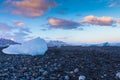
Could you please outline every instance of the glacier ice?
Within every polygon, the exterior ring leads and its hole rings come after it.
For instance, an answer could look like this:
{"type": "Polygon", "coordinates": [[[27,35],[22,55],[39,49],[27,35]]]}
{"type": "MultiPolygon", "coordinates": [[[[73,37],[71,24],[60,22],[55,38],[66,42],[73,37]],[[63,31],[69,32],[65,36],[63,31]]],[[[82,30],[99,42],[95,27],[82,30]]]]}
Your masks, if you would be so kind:
{"type": "Polygon", "coordinates": [[[20,45],[12,45],[2,51],[5,53],[10,54],[24,54],[37,55],[42,55],[46,52],[48,48],[47,47],[47,43],[45,42],[46,41],[40,38],[37,38],[24,42],[20,45]]]}

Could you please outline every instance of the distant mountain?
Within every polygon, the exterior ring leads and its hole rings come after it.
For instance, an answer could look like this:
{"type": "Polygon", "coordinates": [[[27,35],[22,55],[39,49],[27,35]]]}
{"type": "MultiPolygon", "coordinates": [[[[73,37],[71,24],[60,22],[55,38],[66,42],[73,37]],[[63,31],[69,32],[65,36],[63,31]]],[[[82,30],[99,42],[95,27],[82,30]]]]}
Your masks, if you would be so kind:
{"type": "Polygon", "coordinates": [[[94,44],[89,45],[91,46],[120,46],[120,43],[114,43],[104,42],[106,43],[94,44]]]}
{"type": "Polygon", "coordinates": [[[62,41],[50,41],[47,43],[48,47],[53,47],[57,46],[58,47],[70,45],[62,41]]]}
{"type": "Polygon", "coordinates": [[[96,44],[89,44],[85,43],[76,45],[65,43],[67,42],[59,41],[50,41],[47,43],[48,47],[53,47],[58,46],[56,47],[67,46],[120,46],[120,43],[111,43],[107,42],[96,44]]]}
{"type": "Polygon", "coordinates": [[[120,46],[120,43],[111,43],[111,46],[120,46]]]}
{"type": "Polygon", "coordinates": [[[21,44],[14,41],[7,39],[0,38],[0,47],[3,47],[11,45],[19,44],[21,44]]]}

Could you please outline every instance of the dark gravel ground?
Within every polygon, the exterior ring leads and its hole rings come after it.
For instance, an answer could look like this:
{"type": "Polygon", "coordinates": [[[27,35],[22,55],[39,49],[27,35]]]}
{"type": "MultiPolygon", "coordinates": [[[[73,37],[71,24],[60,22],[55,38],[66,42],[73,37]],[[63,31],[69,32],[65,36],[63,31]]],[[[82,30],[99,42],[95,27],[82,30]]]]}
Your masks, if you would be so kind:
{"type": "Polygon", "coordinates": [[[120,80],[120,79],[117,79],[115,75],[116,75],[117,72],[120,72],[120,47],[90,47],[68,46],[66,47],[57,48],[55,47],[49,48],[45,55],[39,56],[22,55],[6,54],[1,53],[0,56],[0,80],[80,80],[77,78],[81,75],[84,75],[86,78],[86,80],[120,80]]]}

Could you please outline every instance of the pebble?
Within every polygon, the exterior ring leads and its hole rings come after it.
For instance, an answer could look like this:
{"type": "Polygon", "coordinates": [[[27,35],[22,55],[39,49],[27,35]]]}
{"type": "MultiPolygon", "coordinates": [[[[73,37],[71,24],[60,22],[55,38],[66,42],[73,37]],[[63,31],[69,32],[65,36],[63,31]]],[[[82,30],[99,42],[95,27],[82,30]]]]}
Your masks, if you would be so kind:
{"type": "Polygon", "coordinates": [[[77,67],[75,70],[74,68],[74,73],[78,73],[79,71],[79,69],[77,67]]]}
{"type": "Polygon", "coordinates": [[[65,80],[70,80],[70,78],[67,74],[65,77],[65,80]]]}
{"type": "Polygon", "coordinates": [[[57,53],[53,52],[55,54],[51,55],[52,52],[46,53],[45,55],[39,56],[20,55],[3,55],[5,56],[0,55],[0,80],[14,80],[12,79],[19,80],[87,80],[85,79],[92,80],[120,80],[120,71],[119,73],[120,67],[119,61],[120,57],[120,54],[117,53],[120,52],[120,47],[118,51],[116,47],[115,46],[115,50],[112,48],[108,48],[107,46],[107,51],[104,51],[104,48],[101,47],[101,49],[99,48],[95,48],[94,52],[92,48],[91,51],[88,46],[88,48],[84,48],[84,50],[80,51],[79,50],[77,51],[72,48],[69,48],[71,49],[61,51],[60,55],[56,55],[56,54],[57,53]],[[80,75],[80,74],[84,74],[85,75],[80,75]],[[113,73],[116,72],[117,70],[117,73],[113,73]],[[85,77],[86,75],[87,77],[87,78],[85,77]],[[114,74],[116,75],[113,75],[114,74]]]}
{"type": "Polygon", "coordinates": [[[87,78],[83,75],[80,75],[79,78],[79,80],[85,80],[87,78]]]}
{"type": "Polygon", "coordinates": [[[48,75],[48,71],[44,71],[43,74],[44,76],[48,75]]]}
{"type": "Polygon", "coordinates": [[[43,80],[45,78],[41,76],[35,79],[36,80],[43,80]]]}
{"type": "Polygon", "coordinates": [[[120,79],[120,72],[117,72],[116,74],[116,78],[120,79]]]}

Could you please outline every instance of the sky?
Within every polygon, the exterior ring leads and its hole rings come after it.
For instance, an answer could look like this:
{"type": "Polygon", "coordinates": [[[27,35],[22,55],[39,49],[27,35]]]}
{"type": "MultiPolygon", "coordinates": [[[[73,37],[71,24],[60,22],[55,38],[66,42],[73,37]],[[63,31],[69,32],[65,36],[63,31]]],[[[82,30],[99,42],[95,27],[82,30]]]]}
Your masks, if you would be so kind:
{"type": "Polygon", "coordinates": [[[5,38],[13,40],[20,42],[38,37],[40,37],[46,40],[46,41],[55,40],[62,41],[73,44],[88,43],[100,43],[107,42],[116,43],[120,42],[120,0],[0,0],[0,36],[1,38],[5,38]]]}

